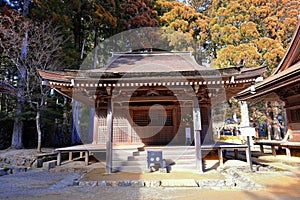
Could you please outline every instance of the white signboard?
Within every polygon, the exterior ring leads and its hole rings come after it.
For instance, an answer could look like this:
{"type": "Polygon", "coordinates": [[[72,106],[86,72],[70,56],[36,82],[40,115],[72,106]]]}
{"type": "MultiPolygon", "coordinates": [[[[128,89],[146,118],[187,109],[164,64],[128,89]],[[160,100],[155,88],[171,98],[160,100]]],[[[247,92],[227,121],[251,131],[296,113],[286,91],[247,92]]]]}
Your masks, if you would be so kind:
{"type": "Polygon", "coordinates": [[[255,128],[253,127],[240,127],[240,131],[242,136],[250,136],[250,137],[254,136],[254,138],[256,134],[255,133],[255,128]]]}

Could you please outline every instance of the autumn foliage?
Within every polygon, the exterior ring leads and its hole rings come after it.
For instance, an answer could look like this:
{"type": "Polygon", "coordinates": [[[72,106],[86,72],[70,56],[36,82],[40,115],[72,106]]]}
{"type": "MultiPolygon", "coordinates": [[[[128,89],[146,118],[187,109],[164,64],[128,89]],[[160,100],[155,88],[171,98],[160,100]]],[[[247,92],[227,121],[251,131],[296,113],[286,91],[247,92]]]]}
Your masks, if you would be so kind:
{"type": "Polygon", "coordinates": [[[66,1],[52,0],[33,0],[30,6],[29,18],[36,20],[45,20],[50,18],[65,28],[66,37],[72,38],[65,48],[66,55],[64,59],[74,67],[80,64],[81,60],[101,41],[123,31],[143,27],[160,27],[168,33],[167,37],[170,45],[175,50],[205,50],[205,55],[212,65],[219,68],[224,68],[233,66],[254,67],[264,66],[268,67],[267,75],[278,65],[288,46],[299,18],[300,10],[300,0],[185,0],[181,1],[173,0],[91,0],[87,1],[79,0],[66,1]],[[194,44],[187,43],[185,38],[194,40],[194,44]],[[176,30],[177,34],[171,34],[176,30]]]}
{"type": "Polygon", "coordinates": [[[234,66],[252,67],[265,66],[268,68],[267,75],[277,66],[282,58],[289,43],[297,23],[300,10],[300,1],[296,0],[225,0],[195,1],[191,0],[185,1],[188,5],[183,3],[166,0],[159,0],[158,3],[169,8],[167,12],[163,13],[160,17],[160,22],[162,26],[182,32],[188,35],[193,35],[194,39],[205,47],[212,62],[217,67],[222,68],[234,66]]]}

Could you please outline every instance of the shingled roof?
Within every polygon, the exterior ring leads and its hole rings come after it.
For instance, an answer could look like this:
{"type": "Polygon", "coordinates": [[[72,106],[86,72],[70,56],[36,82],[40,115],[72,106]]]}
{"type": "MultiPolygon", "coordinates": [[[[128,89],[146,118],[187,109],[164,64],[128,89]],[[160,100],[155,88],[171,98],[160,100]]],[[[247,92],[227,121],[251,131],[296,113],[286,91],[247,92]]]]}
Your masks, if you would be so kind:
{"type": "Polygon", "coordinates": [[[179,72],[188,71],[211,70],[208,68],[200,65],[199,66],[190,52],[179,52],[175,53],[161,52],[150,52],[148,53],[113,53],[113,55],[108,63],[105,68],[94,70],[95,71],[104,71],[108,73],[122,73],[157,72],[157,73],[164,72],[175,72],[173,71],[179,72]]]}
{"type": "MultiPolygon", "coordinates": [[[[62,90],[68,97],[72,96],[72,88],[82,89],[111,86],[114,87],[128,87],[137,85],[142,86],[164,86],[175,85],[179,86],[188,85],[205,85],[211,87],[216,87],[223,86],[226,90],[226,94],[228,98],[234,95],[255,81],[265,71],[265,67],[257,68],[250,68],[234,67],[221,69],[217,69],[210,67],[206,67],[198,64],[190,52],[178,52],[174,53],[166,52],[149,52],[147,53],[114,53],[105,67],[96,69],[84,70],[54,71],[39,71],[39,73],[46,82],[51,86],[62,90]]],[[[86,65],[90,64],[87,61],[86,65]]]]}
{"type": "Polygon", "coordinates": [[[100,76],[102,79],[109,78],[113,78],[117,79],[126,75],[127,78],[138,77],[146,78],[155,77],[165,77],[188,76],[215,76],[219,74],[224,78],[225,77],[231,78],[233,76],[238,79],[241,78],[251,78],[260,76],[264,72],[265,68],[250,68],[244,69],[240,67],[235,67],[220,69],[210,67],[206,67],[198,64],[190,52],[179,52],[175,53],[161,52],[151,52],[149,53],[114,53],[105,67],[95,69],[85,70],[48,71],[39,71],[40,75],[45,79],[49,79],[64,82],[70,82],[70,78],[94,78],[99,79],[100,76]]]}

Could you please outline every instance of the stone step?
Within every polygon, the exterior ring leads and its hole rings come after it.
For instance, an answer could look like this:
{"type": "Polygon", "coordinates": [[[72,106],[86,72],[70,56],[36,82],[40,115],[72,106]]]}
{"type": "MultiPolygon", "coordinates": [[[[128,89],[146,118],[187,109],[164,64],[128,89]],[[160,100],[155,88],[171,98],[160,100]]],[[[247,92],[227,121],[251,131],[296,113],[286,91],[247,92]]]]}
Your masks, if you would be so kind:
{"type": "Polygon", "coordinates": [[[166,152],[191,152],[195,151],[195,150],[194,146],[193,148],[187,147],[188,148],[183,147],[180,147],[176,148],[147,148],[143,151],[141,152],[146,152],[148,150],[160,150],[166,152]]]}
{"type": "Polygon", "coordinates": [[[196,168],[195,164],[191,165],[171,165],[170,167],[170,171],[180,171],[191,170],[195,170],[196,168]]]}
{"type": "MultiPolygon", "coordinates": [[[[147,167],[148,164],[147,159],[147,150],[152,151],[158,150],[162,151],[162,155],[164,160],[166,160],[167,164],[171,170],[184,170],[195,169],[195,150],[193,146],[172,146],[168,147],[145,147],[132,150],[124,151],[125,152],[114,150],[113,159],[113,167],[117,171],[143,171],[148,170],[147,167]]],[[[203,152],[204,154],[209,152],[209,150],[203,152]]]]}
{"type": "MultiPolygon", "coordinates": [[[[113,166],[147,166],[148,163],[146,159],[144,160],[128,161],[113,161],[113,166]]],[[[171,164],[187,166],[188,165],[195,165],[195,159],[185,159],[187,160],[177,159],[179,160],[166,159],[167,163],[167,165],[173,165],[171,164]]]]}
{"type": "Polygon", "coordinates": [[[57,160],[50,160],[52,161],[43,162],[43,168],[47,170],[51,170],[50,169],[55,167],[57,164],[57,160]]]}
{"type": "Polygon", "coordinates": [[[140,161],[113,161],[113,166],[142,166],[146,165],[145,166],[147,165],[147,161],[143,160],[138,160],[140,161]]]}
{"type": "MultiPolygon", "coordinates": [[[[177,151],[163,151],[165,150],[162,151],[163,157],[166,156],[174,156],[179,157],[184,156],[188,156],[192,155],[195,156],[195,152],[194,150],[192,151],[179,152],[177,151]]],[[[144,152],[133,152],[132,156],[147,156],[147,151],[142,151],[144,152]]],[[[211,150],[202,150],[202,154],[203,156],[207,155],[210,151],[211,150]]]]}
{"type": "MultiPolygon", "coordinates": [[[[169,151],[162,150],[163,155],[194,155],[195,153],[194,149],[193,151],[169,151]]],[[[141,152],[135,151],[137,152],[133,152],[132,155],[134,156],[147,155],[147,151],[143,151],[141,152]]]]}
{"type": "MultiPolygon", "coordinates": [[[[195,155],[163,155],[163,159],[172,159],[176,160],[179,159],[194,159],[195,157],[195,155]]],[[[147,155],[142,155],[140,156],[128,156],[127,160],[130,161],[146,160],[147,160],[147,155]]]]}
{"type": "Polygon", "coordinates": [[[116,172],[120,171],[125,172],[142,172],[147,170],[147,166],[118,166],[114,167],[113,165],[113,171],[116,172]]]}
{"type": "MultiPolygon", "coordinates": [[[[167,166],[169,166],[174,169],[194,169],[196,164],[195,165],[195,160],[190,160],[182,161],[184,160],[170,161],[171,160],[167,161],[167,166]]],[[[116,168],[128,167],[147,168],[148,164],[147,161],[138,161],[118,162],[114,161],[113,163],[113,167],[116,168]]]]}
{"type": "MultiPolygon", "coordinates": [[[[142,165],[122,165],[116,166],[118,165],[113,165],[113,169],[116,171],[125,171],[136,172],[140,172],[148,170],[147,162],[145,165],[145,163],[142,165]]],[[[182,164],[168,165],[168,168],[170,171],[175,170],[195,170],[196,168],[196,167],[195,163],[190,163],[186,164],[182,164]]]]}
{"type": "Polygon", "coordinates": [[[142,149],[148,150],[146,149],[193,149],[196,147],[192,146],[187,146],[181,145],[183,146],[166,145],[168,146],[146,146],[142,149]]]}
{"type": "Polygon", "coordinates": [[[130,156],[134,153],[133,152],[137,150],[136,148],[134,149],[124,149],[126,150],[121,149],[117,149],[113,150],[113,155],[112,153],[113,160],[126,161],[128,160],[128,156],[130,156]]]}

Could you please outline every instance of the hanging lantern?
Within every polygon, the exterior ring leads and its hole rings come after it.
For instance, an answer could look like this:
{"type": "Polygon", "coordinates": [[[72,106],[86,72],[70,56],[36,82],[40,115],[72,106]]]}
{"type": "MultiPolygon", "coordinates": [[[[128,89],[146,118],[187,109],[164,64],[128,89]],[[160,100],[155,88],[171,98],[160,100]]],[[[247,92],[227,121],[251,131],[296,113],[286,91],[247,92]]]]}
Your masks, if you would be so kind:
{"type": "Polygon", "coordinates": [[[51,97],[55,95],[55,93],[54,88],[51,88],[50,93],[50,95],[51,97]]]}

